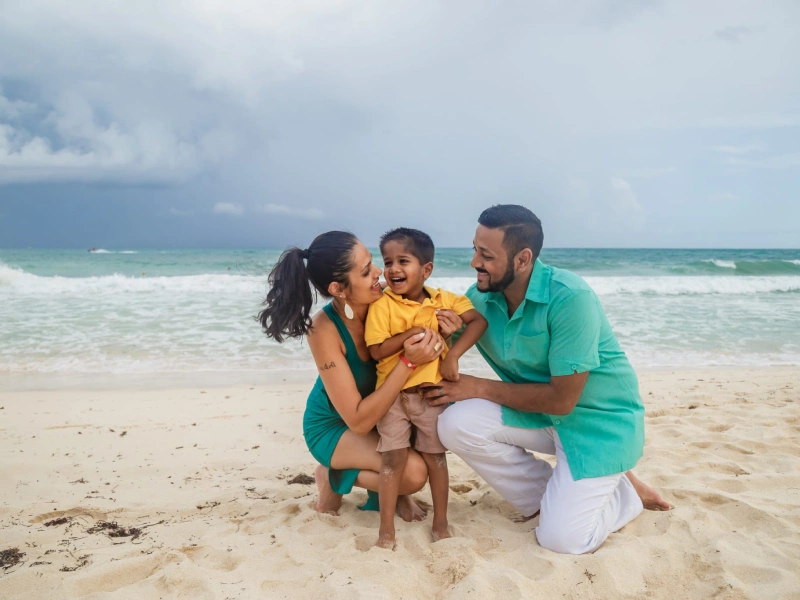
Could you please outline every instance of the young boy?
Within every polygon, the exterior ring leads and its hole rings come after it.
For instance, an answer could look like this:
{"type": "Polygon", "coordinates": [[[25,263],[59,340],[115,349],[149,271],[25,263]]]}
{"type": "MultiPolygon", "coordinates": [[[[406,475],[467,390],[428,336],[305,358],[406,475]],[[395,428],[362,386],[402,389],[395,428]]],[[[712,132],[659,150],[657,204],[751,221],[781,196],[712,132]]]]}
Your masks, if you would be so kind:
{"type": "Polygon", "coordinates": [[[433,270],[434,246],[429,235],[414,229],[398,228],[381,237],[380,248],[385,267],[384,275],[389,287],[382,298],[371,305],[366,322],[365,339],[371,355],[378,363],[378,388],[397,364],[406,339],[424,332],[426,328],[438,331],[437,310],[442,309],[454,310],[466,324],[464,332],[451,349],[445,348],[440,358],[426,365],[416,366],[404,361],[414,372],[388,412],[377,424],[380,439],[378,450],[383,457],[379,481],[380,527],[377,546],[392,549],[395,542],[394,520],[400,477],[407,459],[413,424],[416,430],[415,446],[428,466],[434,513],[432,531],[434,541],[449,537],[446,512],[448,499],[448,473],[444,447],[438,438],[437,429],[438,417],[445,407],[432,407],[420,396],[418,385],[425,383],[438,383],[444,378],[455,381],[458,377],[458,360],[482,335],[488,326],[487,322],[466,297],[423,285],[433,270]]]}

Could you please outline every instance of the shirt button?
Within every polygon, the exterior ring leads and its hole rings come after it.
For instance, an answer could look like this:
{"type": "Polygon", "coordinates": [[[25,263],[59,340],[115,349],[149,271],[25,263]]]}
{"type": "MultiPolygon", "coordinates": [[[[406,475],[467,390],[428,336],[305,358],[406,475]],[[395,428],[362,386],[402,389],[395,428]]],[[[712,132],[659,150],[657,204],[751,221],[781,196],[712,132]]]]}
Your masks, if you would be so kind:
{"type": "Polygon", "coordinates": [[[506,349],[509,349],[511,347],[511,343],[506,343],[505,346],[506,349]]]}
{"type": "Polygon", "coordinates": [[[578,369],[578,365],[572,365],[571,367],[573,371],[577,371],[578,369]]]}
{"type": "Polygon", "coordinates": [[[555,420],[554,423],[556,425],[560,425],[561,423],[561,421],[559,420],[555,420]]]}

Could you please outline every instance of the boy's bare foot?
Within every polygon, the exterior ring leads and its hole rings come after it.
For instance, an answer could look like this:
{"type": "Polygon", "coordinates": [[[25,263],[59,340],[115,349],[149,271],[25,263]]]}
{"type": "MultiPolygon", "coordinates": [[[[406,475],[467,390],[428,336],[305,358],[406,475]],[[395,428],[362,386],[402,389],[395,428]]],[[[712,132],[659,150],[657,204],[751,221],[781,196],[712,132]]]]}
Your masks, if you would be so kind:
{"type": "Polygon", "coordinates": [[[331,487],[328,477],[328,469],[322,465],[318,465],[315,471],[315,478],[318,489],[319,497],[315,508],[316,512],[334,515],[338,515],[338,511],[342,503],[342,495],[334,492],[331,487]]]}
{"type": "Polygon", "coordinates": [[[436,542],[440,540],[452,537],[449,531],[448,524],[447,520],[438,521],[434,520],[432,527],[432,533],[433,541],[436,542]]]}
{"type": "Polygon", "coordinates": [[[384,549],[393,550],[395,546],[395,531],[390,531],[386,532],[382,530],[379,532],[379,536],[375,546],[384,549]]]}
{"type": "Polygon", "coordinates": [[[628,471],[626,475],[642,501],[644,509],[655,511],[669,511],[674,507],[663,499],[659,493],[653,488],[641,481],[632,471],[628,471]]]}
{"type": "Polygon", "coordinates": [[[417,501],[410,495],[399,496],[397,502],[396,512],[405,522],[419,521],[423,520],[426,516],[430,507],[425,503],[421,501],[417,501]]]}

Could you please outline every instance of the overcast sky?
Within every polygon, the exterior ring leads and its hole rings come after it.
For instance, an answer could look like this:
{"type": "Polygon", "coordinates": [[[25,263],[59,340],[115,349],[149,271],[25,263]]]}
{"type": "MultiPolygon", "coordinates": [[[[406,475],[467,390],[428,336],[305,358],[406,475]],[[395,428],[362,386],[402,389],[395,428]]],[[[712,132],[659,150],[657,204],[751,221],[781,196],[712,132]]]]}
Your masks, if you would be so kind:
{"type": "Polygon", "coordinates": [[[333,228],[349,229],[371,244],[388,228],[403,225],[426,229],[439,246],[470,246],[479,211],[493,203],[523,203],[543,218],[546,246],[800,247],[800,2],[793,0],[536,1],[210,0],[203,1],[3,0],[0,10],[0,247],[206,247],[307,245],[314,234],[333,228]]]}

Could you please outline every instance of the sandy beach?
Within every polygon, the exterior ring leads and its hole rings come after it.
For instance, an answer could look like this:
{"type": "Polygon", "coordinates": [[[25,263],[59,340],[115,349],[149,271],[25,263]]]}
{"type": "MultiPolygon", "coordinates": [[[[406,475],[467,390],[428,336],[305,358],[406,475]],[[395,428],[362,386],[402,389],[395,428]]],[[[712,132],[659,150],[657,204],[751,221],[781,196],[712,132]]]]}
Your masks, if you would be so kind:
{"type": "MultiPolygon", "coordinates": [[[[533,531],[538,521],[516,524],[514,511],[461,461],[450,454],[452,539],[431,544],[429,523],[398,523],[398,546],[394,552],[374,549],[379,515],[356,510],[366,494],[358,492],[348,496],[338,518],[313,511],[316,488],[304,482],[316,467],[301,437],[302,410],[313,379],[277,384],[241,381],[224,387],[127,382],[125,389],[78,388],[0,391],[0,548],[5,566],[0,569],[0,598],[466,598],[800,598],[800,368],[757,370],[715,369],[647,372],[639,374],[647,412],[647,445],[636,472],[676,506],[670,513],[647,512],[612,537],[594,554],[580,557],[555,554],[538,547],[533,531]]],[[[427,488],[417,496],[430,500],[427,488]]]]}

